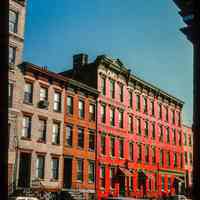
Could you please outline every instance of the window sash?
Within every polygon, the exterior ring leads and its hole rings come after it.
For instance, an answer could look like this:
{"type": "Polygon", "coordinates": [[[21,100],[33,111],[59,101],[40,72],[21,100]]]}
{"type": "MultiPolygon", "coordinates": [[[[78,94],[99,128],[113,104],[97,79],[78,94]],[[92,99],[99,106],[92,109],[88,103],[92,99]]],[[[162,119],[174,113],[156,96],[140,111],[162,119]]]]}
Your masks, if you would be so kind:
{"type": "Polygon", "coordinates": [[[101,154],[105,155],[106,153],[106,140],[105,136],[101,136],[101,154]]]}
{"type": "Polygon", "coordinates": [[[66,129],[66,144],[70,146],[72,145],[72,140],[73,128],[71,126],[67,126],[66,129]]]}
{"type": "Polygon", "coordinates": [[[112,137],[111,136],[110,143],[110,152],[112,157],[116,156],[115,155],[115,139],[112,137]]]}
{"type": "Polygon", "coordinates": [[[104,124],[105,123],[106,115],[106,109],[105,105],[102,105],[101,108],[101,120],[104,124]]]}
{"type": "Polygon", "coordinates": [[[57,158],[53,158],[51,164],[52,162],[52,178],[54,179],[58,179],[59,173],[59,159],[57,158]]]}
{"type": "Polygon", "coordinates": [[[77,180],[79,181],[83,181],[83,160],[79,159],[78,161],[77,159],[77,180]]]}
{"type": "Polygon", "coordinates": [[[9,10],[9,31],[15,33],[17,33],[17,29],[18,19],[18,13],[12,10],[9,10]]]}
{"type": "Polygon", "coordinates": [[[90,183],[94,183],[95,175],[95,165],[94,161],[89,161],[89,168],[88,175],[88,179],[90,183]]]}
{"type": "Polygon", "coordinates": [[[47,88],[42,88],[41,86],[40,91],[40,101],[47,100],[47,96],[48,92],[47,88]]]}
{"type": "Polygon", "coordinates": [[[78,107],[79,109],[79,117],[82,118],[84,117],[84,102],[83,101],[79,101],[78,107]]]}
{"type": "Polygon", "coordinates": [[[60,130],[60,124],[56,123],[55,124],[54,122],[53,127],[52,142],[56,144],[59,144],[59,140],[60,130]]]}
{"type": "Polygon", "coordinates": [[[90,132],[89,135],[89,149],[91,150],[95,150],[95,134],[92,132],[90,132]]]}
{"type": "Polygon", "coordinates": [[[124,156],[124,144],[123,140],[120,140],[119,143],[119,154],[120,158],[123,158],[124,156]]]}
{"type": "Polygon", "coordinates": [[[78,130],[78,146],[82,148],[84,148],[84,130],[80,128],[78,130]]]}
{"type": "Polygon", "coordinates": [[[129,159],[132,161],[134,159],[133,150],[134,146],[133,143],[129,143],[129,159]]]}
{"type": "Polygon", "coordinates": [[[46,130],[47,126],[46,128],[47,125],[46,120],[44,120],[40,119],[39,122],[39,139],[41,139],[45,141],[46,137],[46,130]]]}
{"type": "Polygon", "coordinates": [[[44,178],[44,160],[45,162],[44,156],[38,156],[36,162],[36,177],[39,178],[44,178]]]}
{"type": "Polygon", "coordinates": [[[16,48],[14,47],[9,46],[9,63],[11,64],[15,64],[16,52],[16,48]]]}
{"type": "Polygon", "coordinates": [[[54,111],[60,111],[61,109],[61,93],[57,92],[55,92],[54,95],[54,106],[53,107],[54,111]]]}
{"type": "Polygon", "coordinates": [[[89,110],[89,119],[92,121],[96,120],[95,119],[95,105],[91,104],[90,103],[89,110]]]}
{"type": "Polygon", "coordinates": [[[23,117],[22,126],[22,137],[29,138],[30,138],[31,126],[31,118],[29,116],[25,116],[23,117]]]}

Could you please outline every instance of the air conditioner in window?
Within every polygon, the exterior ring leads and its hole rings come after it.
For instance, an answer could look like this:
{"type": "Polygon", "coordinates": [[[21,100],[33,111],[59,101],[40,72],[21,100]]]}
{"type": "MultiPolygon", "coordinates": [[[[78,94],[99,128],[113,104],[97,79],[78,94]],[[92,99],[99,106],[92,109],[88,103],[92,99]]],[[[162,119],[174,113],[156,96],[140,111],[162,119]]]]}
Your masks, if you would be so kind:
{"type": "Polygon", "coordinates": [[[46,100],[40,100],[38,103],[39,108],[48,108],[49,102],[46,100]]]}

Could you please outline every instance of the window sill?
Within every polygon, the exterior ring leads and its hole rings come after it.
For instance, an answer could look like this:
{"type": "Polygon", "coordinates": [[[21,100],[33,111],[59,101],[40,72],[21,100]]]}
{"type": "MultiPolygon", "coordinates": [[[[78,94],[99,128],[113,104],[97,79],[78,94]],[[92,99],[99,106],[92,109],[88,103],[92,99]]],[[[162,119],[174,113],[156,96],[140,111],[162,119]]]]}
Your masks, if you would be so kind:
{"type": "Polygon", "coordinates": [[[73,148],[73,145],[66,144],[65,147],[68,148],[73,148]]]}
{"type": "Polygon", "coordinates": [[[57,179],[53,178],[52,179],[51,177],[50,182],[58,182],[58,177],[57,179]]]}
{"type": "Polygon", "coordinates": [[[95,152],[95,149],[88,149],[89,152],[95,152]]]}
{"type": "Polygon", "coordinates": [[[52,143],[52,145],[59,146],[61,145],[58,143],[52,143]]]}
{"type": "Polygon", "coordinates": [[[46,141],[41,139],[37,140],[38,143],[41,143],[46,144],[46,141]]]}
{"type": "Polygon", "coordinates": [[[53,110],[53,112],[57,113],[61,113],[61,110],[53,110]]]}
{"type": "Polygon", "coordinates": [[[28,105],[33,106],[33,103],[31,102],[23,101],[23,103],[28,105]]]}
{"type": "Polygon", "coordinates": [[[23,137],[20,138],[23,140],[31,141],[31,138],[23,137]]]}
{"type": "Polygon", "coordinates": [[[83,183],[83,180],[76,180],[77,183],[83,183]]]}
{"type": "Polygon", "coordinates": [[[88,181],[88,184],[94,184],[96,182],[92,181],[88,181]]]}

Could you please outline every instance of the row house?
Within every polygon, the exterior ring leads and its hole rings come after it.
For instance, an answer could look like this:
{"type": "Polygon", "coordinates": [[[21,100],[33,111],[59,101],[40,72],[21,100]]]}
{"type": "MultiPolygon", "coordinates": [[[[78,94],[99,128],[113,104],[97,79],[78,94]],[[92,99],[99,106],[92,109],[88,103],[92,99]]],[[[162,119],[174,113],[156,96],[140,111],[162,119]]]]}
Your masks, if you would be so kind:
{"type": "Polygon", "coordinates": [[[182,121],[181,117],[182,113],[183,102],[162,90],[140,79],[131,73],[123,64],[119,59],[115,60],[104,55],[98,56],[94,62],[88,64],[88,56],[84,54],[78,54],[73,57],[73,69],[59,73],[65,76],[74,78],[95,88],[100,92],[97,104],[97,150],[96,173],[96,191],[99,200],[111,196],[130,196],[134,197],[149,196],[158,196],[165,192],[167,194],[180,192],[180,185],[184,185],[184,170],[182,121]]]}
{"type": "Polygon", "coordinates": [[[11,97],[15,96],[15,91],[17,91],[20,86],[16,80],[17,79],[16,72],[16,66],[22,62],[22,58],[24,43],[24,30],[25,24],[26,4],[26,0],[9,0],[9,42],[8,46],[9,52],[9,60],[8,81],[9,85],[8,86],[8,128],[9,133],[8,158],[8,192],[12,194],[16,180],[15,181],[16,167],[16,152],[15,154],[16,140],[17,120],[19,113],[19,106],[18,108],[19,103],[18,99],[11,97]]]}
{"type": "Polygon", "coordinates": [[[95,199],[95,176],[96,154],[96,111],[97,107],[96,102],[98,94],[97,90],[86,85],[78,82],[74,80],[70,80],[67,85],[65,89],[64,129],[63,154],[64,158],[63,163],[63,194],[66,190],[72,196],[78,196],[83,199],[91,200],[95,199]]]}
{"type": "Polygon", "coordinates": [[[20,86],[13,97],[18,100],[19,104],[18,103],[19,114],[17,119],[16,136],[16,145],[15,149],[16,153],[16,191],[23,190],[25,188],[30,188],[34,190],[41,189],[45,191],[54,193],[58,191],[62,188],[63,154],[64,104],[65,91],[64,86],[66,81],[63,77],[48,71],[46,67],[39,67],[27,62],[24,62],[18,66],[18,70],[16,70],[17,78],[17,82],[20,86]]]}

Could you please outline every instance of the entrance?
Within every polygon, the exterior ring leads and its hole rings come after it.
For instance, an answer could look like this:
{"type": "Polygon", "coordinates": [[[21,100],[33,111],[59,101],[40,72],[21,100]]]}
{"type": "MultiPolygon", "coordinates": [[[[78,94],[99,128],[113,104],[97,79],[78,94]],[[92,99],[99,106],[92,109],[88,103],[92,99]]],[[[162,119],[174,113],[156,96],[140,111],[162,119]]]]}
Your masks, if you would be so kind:
{"type": "Polygon", "coordinates": [[[72,158],[64,158],[64,185],[63,183],[64,188],[71,188],[72,176],[71,177],[72,173],[72,158]]]}
{"type": "Polygon", "coordinates": [[[119,184],[120,192],[119,190],[120,196],[125,196],[125,177],[122,173],[122,175],[119,175],[119,184]]]}
{"type": "Polygon", "coordinates": [[[18,185],[19,187],[23,187],[25,188],[30,187],[30,180],[31,164],[31,154],[29,153],[20,153],[20,157],[19,174],[19,178],[18,185]]]}

